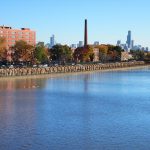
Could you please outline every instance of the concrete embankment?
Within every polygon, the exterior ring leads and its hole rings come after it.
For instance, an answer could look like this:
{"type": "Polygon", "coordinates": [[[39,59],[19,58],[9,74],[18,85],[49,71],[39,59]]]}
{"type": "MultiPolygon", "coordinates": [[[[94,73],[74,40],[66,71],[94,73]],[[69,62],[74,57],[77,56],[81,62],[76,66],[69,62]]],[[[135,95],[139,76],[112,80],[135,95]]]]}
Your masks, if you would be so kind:
{"type": "Polygon", "coordinates": [[[84,65],[66,66],[56,66],[44,68],[14,68],[0,69],[0,77],[15,77],[38,75],[54,74],[67,73],[85,72],[95,71],[102,70],[109,70],[123,68],[127,68],[146,65],[145,62],[141,61],[137,61],[139,62],[125,62],[117,63],[99,64],[88,64],[84,65]]]}

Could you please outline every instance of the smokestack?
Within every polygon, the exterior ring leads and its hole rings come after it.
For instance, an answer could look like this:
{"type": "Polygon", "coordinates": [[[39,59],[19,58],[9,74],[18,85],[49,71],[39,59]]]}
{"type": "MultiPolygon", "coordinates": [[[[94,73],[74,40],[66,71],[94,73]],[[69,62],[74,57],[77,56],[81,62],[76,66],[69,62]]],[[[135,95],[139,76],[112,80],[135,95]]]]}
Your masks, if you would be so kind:
{"type": "Polygon", "coordinates": [[[84,39],[84,47],[87,47],[88,43],[88,36],[87,33],[88,35],[87,31],[88,33],[87,28],[87,19],[85,19],[85,26],[84,39]]]}

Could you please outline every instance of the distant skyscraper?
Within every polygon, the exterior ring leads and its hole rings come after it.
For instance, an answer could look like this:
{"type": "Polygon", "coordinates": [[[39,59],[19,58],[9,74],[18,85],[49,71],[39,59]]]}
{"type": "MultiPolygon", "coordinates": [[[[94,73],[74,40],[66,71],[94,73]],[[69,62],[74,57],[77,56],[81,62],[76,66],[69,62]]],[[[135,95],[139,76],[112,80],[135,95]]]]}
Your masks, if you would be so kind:
{"type": "Polygon", "coordinates": [[[53,47],[55,44],[55,36],[53,34],[51,38],[50,36],[50,47],[53,47]]]}
{"type": "Polygon", "coordinates": [[[99,41],[95,41],[94,43],[95,47],[97,45],[99,45],[99,41]]]}
{"type": "Polygon", "coordinates": [[[121,46],[121,40],[118,40],[117,42],[117,46],[121,46]]]}
{"type": "Polygon", "coordinates": [[[127,51],[128,51],[128,45],[126,43],[124,46],[124,50],[127,51]]]}
{"type": "Polygon", "coordinates": [[[132,40],[131,43],[131,49],[135,48],[134,47],[134,40],[132,40]]]}
{"type": "Polygon", "coordinates": [[[78,46],[75,44],[71,44],[71,48],[76,48],[78,46]]]}
{"type": "Polygon", "coordinates": [[[127,40],[127,42],[126,42],[129,49],[130,49],[132,45],[131,44],[131,31],[128,31],[127,40]]]}
{"type": "Polygon", "coordinates": [[[79,41],[78,47],[83,47],[84,45],[83,41],[79,41]]]}
{"type": "Polygon", "coordinates": [[[133,39],[132,41],[131,31],[128,31],[127,40],[125,44],[122,44],[120,40],[117,41],[117,46],[119,46],[123,49],[128,52],[130,52],[130,50],[140,50],[147,51],[150,49],[147,47],[148,48],[144,47],[140,46],[142,45],[135,45],[135,41],[133,39]]]}
{"type": "Polygon", "coordinates": [[[46,44],[45,45],[46,48],[50,48],[50,44],[48,43],[46,44]]]}

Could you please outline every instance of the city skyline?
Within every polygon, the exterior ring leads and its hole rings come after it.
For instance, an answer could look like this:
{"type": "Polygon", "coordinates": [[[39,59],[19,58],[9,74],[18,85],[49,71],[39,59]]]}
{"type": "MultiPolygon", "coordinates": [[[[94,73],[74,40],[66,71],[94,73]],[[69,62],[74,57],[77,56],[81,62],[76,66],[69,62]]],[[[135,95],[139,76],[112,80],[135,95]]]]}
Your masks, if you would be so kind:
{"type": "Polygon", "coordinates": [[[132,31],[129,30],[127,34],[127,37],[126,42],[122,43],[124,42],[120,40],[117,40],[117,44],[115,45],[119,46],[126,51],[130,52],[130,50],[138,50],[149,51],[149,47],[146,47],[140,44],[141,43],[136,43],[136,45],[134,39],[132,37],[132,31]]]}
{"type": "Polygon", "coordinates": [[[148,0],[143,0],[142,2],[132,1],[122,1],[117,0],[113,2],[109,1],[100,1],[96,0],[92,1],[87,0],[85,4],[84,0],[80,1],[78,0],[74,2],[66,1],[62,0],[58,2],[56,2],[49,0],[45,0],[41,2],[33,0],[32,2],[26,1],[13,0],[10,2],[2,1],[2,6],[1,13],[5,12],[1,19],[1,25],[11,26],[14,28],[28,27],[37,31],[37,41],[43,41],[47,44],[51,35],[53,34],[56,36],[59,43],[66,44],[78,43],[78,41],[83,41],[83,20],[87,18],[88,22],[89,30],[89,37],[88,39],[89,43],[94,43],[94,41],[98,41],[102,44],[114,44],[115,46],[117,40],[126,41],[125,35],[128,30],[130,30],[135,33],[133,39],[145,47],[150,47],[150,32],[148,29],[150,22],[148,19],[148,7],[150,3],[148,0]],[[44,4],[44,8],[40,7],[44,4]],[[22,6],[24,7],[18,7],[18,5],[22,6]],[[55,11],[58,9],[60,11],[55,11]],[[9,13],[7,13],[8,11],[9,8],[9,13]],[[137,10],[140,9],[140,11],[137,10]]]}

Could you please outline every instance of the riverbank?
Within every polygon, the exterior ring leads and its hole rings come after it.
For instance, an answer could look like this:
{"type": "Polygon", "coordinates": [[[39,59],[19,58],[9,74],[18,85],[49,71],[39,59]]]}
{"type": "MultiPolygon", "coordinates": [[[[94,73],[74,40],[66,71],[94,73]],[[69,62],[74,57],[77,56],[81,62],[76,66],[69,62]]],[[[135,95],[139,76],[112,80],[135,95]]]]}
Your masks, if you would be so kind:
{"type": "Polygon", "coordinates": [[[0,69],[0,79],[21,78],[19,79],[26,78],[49,78],[60,77],[60,76],[76,74],[86,73],[110,71],[117,71],[142,68],[149,66],[142,61],[138,62],[124,62],[118,63],[100,64],[83,65],[69,66],[59,66],[44,68],[16,68],[4,69],[0,69]]]}

